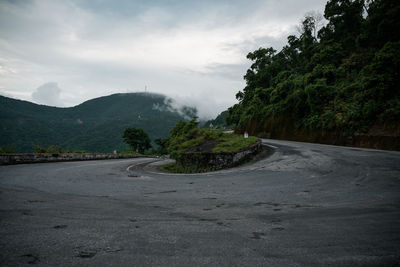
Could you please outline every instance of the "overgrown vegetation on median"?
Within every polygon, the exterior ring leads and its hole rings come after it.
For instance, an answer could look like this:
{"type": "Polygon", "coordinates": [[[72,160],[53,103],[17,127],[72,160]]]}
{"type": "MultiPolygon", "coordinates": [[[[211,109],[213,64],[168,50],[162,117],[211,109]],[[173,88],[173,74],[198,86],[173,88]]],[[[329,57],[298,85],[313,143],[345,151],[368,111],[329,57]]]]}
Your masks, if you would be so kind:
{"type": "MultiPolygon", "coordinates": [[[[179,121],[171,131],[171,136],[157,141],[160,153],[168,154],[178,162],[189,153],[198,153],[199,160],[203,159],[205,153],[231,153],[243,150],[254,144],[259,140],[255,137],[244,138],[243,136],[239,135],[198,128],[198,123],[195,118],[188,122],[179,121]]],[[[199,169],[193,166],[181,166],[178,164],[169,164],[161,168],[162,170],[172,172],[195,172],[208,171],[203,168],[199,169]]]]}
{"type": "Polygon", "coordinates": [[[255,137],[243,138],[243,136],[228,133],[224,133],[220,131],[214,131],[206,129],[202,129],[198,128],[198,123],[195,118],[188,122],[179,121],[171,131],[171,136],[159,141],[161,148],[169,154],[171,158],[178,159],[184,152],[207,152],[222,153],[226,152],[228,153],[238,151],[244,149],[257,142],[258,139],[255,137]]]}

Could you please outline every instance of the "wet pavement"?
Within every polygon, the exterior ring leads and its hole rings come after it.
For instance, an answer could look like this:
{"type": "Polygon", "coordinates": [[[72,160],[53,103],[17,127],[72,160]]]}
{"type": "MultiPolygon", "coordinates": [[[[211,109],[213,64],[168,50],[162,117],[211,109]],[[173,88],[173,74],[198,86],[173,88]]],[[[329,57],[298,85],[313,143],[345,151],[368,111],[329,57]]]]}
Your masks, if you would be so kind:
{"type": "Polygon", "coordinates": [[[0,266],[243,266],[398,266],[400,259],[400,152],[394,152],[271,140],[262,140],[270,149],[269,157],[240,167],[212,173],[186,175],[161,173],[156,167],[169,161],[157,158],[141,158],[125,160],[108,160],[0,166],[0,266]]]}

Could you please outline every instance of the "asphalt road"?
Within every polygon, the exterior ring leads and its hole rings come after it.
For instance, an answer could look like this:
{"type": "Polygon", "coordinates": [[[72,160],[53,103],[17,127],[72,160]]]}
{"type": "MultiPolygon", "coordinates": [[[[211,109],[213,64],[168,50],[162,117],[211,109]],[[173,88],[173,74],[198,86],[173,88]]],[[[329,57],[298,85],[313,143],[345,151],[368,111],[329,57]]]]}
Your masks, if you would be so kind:
{"type": "Polygon", "coordinates": [[[162,163],[161,159],[143,158],[124,160],[112,160],[0,166],[0,266],[21,266],[34,264],[41,266],[293,266],[400,266],[400,152],[393,152],[269,140],[263,142],[272,146],[270,156],[260,161],[220,172],[192,175],[168,175],[157,172],[154,166],[162,163]]]}

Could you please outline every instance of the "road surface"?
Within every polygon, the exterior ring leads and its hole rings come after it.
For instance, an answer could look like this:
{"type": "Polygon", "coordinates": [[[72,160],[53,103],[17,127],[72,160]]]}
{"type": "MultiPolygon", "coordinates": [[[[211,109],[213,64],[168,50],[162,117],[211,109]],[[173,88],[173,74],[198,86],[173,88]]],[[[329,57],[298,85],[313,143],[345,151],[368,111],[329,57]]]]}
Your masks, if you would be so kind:
{"type": "Polygon", "coordinates": [[[154,167],[162,163],[161,159],[143,158],[124,160],[109,160],[0,166],[0,266],[125,266],[399,266],[400,258],[400,152],[394,152],[271,140],[262,140],[270,146],[270,155],[265,159],[239,167],[213,173],[190,175],[161,174],[154,167]]]}

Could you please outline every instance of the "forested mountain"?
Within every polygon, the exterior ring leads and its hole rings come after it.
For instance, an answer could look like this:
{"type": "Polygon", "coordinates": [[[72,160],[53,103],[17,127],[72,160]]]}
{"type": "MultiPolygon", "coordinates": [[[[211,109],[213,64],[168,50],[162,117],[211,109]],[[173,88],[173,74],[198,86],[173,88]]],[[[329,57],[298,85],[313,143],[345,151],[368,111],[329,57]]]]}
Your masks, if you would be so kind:
{"type": "Polygon", "coordinates": [[[204,123],[204,125],[202,125],[202,128],[209,128],[212,126],[213,128],[217,127],[221,128],[225,128],[228,127],[226,120],[229,114],[228,110],[224,110],[226,111],[221,112],[215,119],[209,120],[204,123]]]}
{"type": "Polygon", "coordinates": [[[396,0],[331,0],[326,3],[324,14],[328,24],[318,30],[318,16],[306,16],[301,25],[301,34],[297,36],[288,36],[288,44],[279,52],[271,48],[261,48],[246,55],[253,63],[245,75],[246,87],[235,96],[240,102],[229,109],[228,122],[234,124],[239,131],[247,130],[253,134],[260,133],[276,138],[316,141],[324,136],[352,138],[356,136],[400,136],[400,1],[396,0]]]}
{"type": "Polygon", "coordinates": [[[7,147],[14,147],[17,152],[33,152],[33,144],[45,147],[52,145],[57,145],[65,149],[84,150],[91,152],[111,152],[115,149],[121,151],[128,147],[123,141],[122,137],[124,130],[128,127],[142,128],[147,132],[152,140],[168,136],[171,128],[180,120],[189,119],[196,114],[196,109],[185,107],[180,110],[173,109],[169,100],[163,95],[144,93],[130,93],[128,94],[116,94],[90,100],[72,108],[61,108],[39,105],[28,102],[0,96],[0,146],[7,147]]]}

